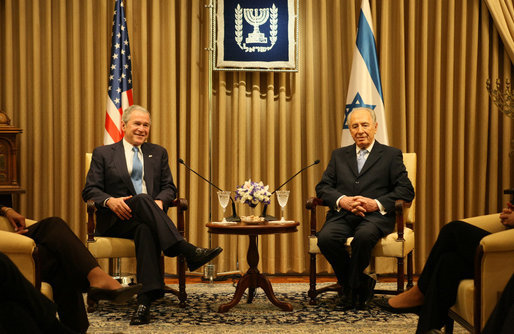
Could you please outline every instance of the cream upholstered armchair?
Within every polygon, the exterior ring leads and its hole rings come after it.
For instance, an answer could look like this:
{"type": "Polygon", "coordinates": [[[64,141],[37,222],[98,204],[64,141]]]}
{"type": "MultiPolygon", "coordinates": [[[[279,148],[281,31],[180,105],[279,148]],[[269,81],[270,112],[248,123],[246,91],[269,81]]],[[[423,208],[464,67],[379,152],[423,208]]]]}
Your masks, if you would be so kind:
{"type": "MultiPolygon", "coordinates": [[[[129,239],[109,237],[95,236],[95,229],[96,225],[95,218],[95,214],[96,208],[94,202],[90,200],[87,203],[87,247],[94,257],[100,259],[104,258],[109,260],[109,273],[114,276],[121,273],[120,259],[125,258],[136,257],[134,240],[129,239]]],[[[177,258],[177,269],[179,285],[178,290],[166,286],[165,292],[172,293],[178,297],[180,307],[186,307],[187,294],[185,287],[185,257],[180,254],[177,258]]],[[[184,237],[184,232],[185,222],[184,213],[188,208],[188,203],[186,199],[178,198],[172,202],[171,207],[176,207],[178,211],[177,214],[177,228],[180,234],[184,237]]],[[[92,153],[86,153],[85,166],[86,174],[90,167],[92,157],[92,153]]],[[[93,311],[95,308],[95,302],[88,299],[88,311],[93,311]]],[[[161,255],[161,271],[164,276],[164,257],[161,255]]]]}
{"type": "Polygon", "coordinates": [[[493,233],[482,239],[476,252],[475,263],[475,272],[474,279],[462,280],[458,287],[456,304],[449,311],[450,320],[446,325],[446,333],[452,333],[454,320],[471,332],[480,333],[494,308],[503,290],[514,271],[514,229],[505,230],[499,219],[499,213],[468,218],[462,220],[493,233]]]}
{"type": "MultiPolygon", "coordinates": [[[[51,286],[47,283],[41,281],[39,258],[36,244],[35,244],[34,240],[26,236],[14,233],[14,229],[6,217],[0,216],[0,251],[7,255],[16,265],[23,275],[34,285],[36,289],[41,291],[46,296],[52,300],[53,295],[51,286]]],[[[26,225],[29,226],[35,223],[37,221],[26,219],[26,225]]]]}
{"type": "MultiPolygon", "coordinates": [[[[413,287],[413,266],[414,232],[413,227],[415,220],[415,199],[410,204],[398,199],[395,204],[396,216],[396,231],[381,239],[374,248],[372,254],[373,257],[393,257],[397,259],[397,290],[374,290],[378,293],[393,294],[397,294],[404,291],[405,287],[404,259],[407,258],[407,288],[413,287]]],[[[306,202],[306,207],[310,215],[310,235],[309,244],[310,266],[310,287],[308,293],[310,299],[309,304],[316,304],[316,297],[320,294],[327,291],[335,291],[340,292],[340,286],[336,284],[318,289],[316,289],[316,279],[317,275],[316,266],[316,255],[321,253],[318,247],[316,232],[322,227],[317,225],[316,210],[317,206],[327,206],[321,199],[315,198],[311,198],[306,202]]],[[[416,170],[417,158],[415,153],[404,153],[403,158],[409,178],[415,188],[416,183],[416,170]]],[[[353,238],[348,238],[346,245],[349,247],[353,238]]]]}

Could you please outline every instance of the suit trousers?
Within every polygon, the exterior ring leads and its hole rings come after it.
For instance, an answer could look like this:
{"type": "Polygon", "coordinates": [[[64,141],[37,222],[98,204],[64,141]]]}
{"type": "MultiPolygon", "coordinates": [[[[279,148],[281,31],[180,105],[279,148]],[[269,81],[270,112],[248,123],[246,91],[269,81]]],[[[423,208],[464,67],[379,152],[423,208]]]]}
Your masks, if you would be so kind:
{"type": "Polygon", "coordinates": [[[88,273],[98,265],[97,261],[63,220],[58,217],[50,217],[30,226],[26,235],[34,240],[38,247],[38,252],[41,264],[41,279],[51,284],[53,291],[53,298],[56,304],[60,320],[69,327],[79,332],[85,332],[89,326],[82,293],[86,291],[89,286],[87,278],[88,273]]]}
{"type": "Polygon", "coordinates": [[[343,219],[327,221],[318,234],[318,245],[322,253],[327,259],[333,268],[337,277],[338,281],[344,288],[357,289],[364,281],[365,276],[363,272],[370,263],[372,249],[383,235],[383,232],[378,228],[376,224],[353,214],[346,214],[343,219]],[[354,240],[351,243],[351,257],[348,252],[345,245],[348,238],[353,236],[354,240]]]}
{"type": "Polygon", "coordinates": [[[424,295],[424,303],[421,308],[417,329],[417,333],[424,333],[432,329],[440,329],[448,318],[448,309],[456,303],[458,286],[461,280],[472,278],[474,274],[474,262],[476,250],[482,238],[491,233],[473,225],[459,221],[454,221],[447,224],[442,228],[429,256],[418,281],[418,287],[424,295]]]}
{"type": "Polygon", "coordinates": [[[73,332],[60,325],[56,317],[57,306],[38,291],[35,288],[23,275],[12,261],[4,254],[0,252],[0,333],[71,333],[73,332]]]}
{"type": "Polygon", "coordinates": [[[102,235],[107,236],[125,238],[134,240],[136,249],[137,269],[137,278],[138,282],[144,284],[139,294],[143,294],[155,290],[163,289],[164,285],[159,259],[162,251],[164,251],[183,239],[176,227],[171,220],[163,210],[159,208],[152,197],[146,194],[139,194],[125,201],[132,211],[132,218],[128,220],[123,220],[119,219],[102,235]]]}

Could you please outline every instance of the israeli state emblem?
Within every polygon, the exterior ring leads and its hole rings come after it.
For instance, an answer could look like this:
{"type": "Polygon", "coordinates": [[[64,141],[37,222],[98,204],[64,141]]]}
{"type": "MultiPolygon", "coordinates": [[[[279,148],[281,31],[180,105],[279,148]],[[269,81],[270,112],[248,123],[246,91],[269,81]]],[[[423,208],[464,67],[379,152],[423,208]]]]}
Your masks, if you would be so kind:
{"type": "Polygon", "coordinates": [[[278,9],[273,3],[271,8],[242,8],[239,3],[235,9],[235,40],[239,47],[246,52],[266,52],[272,49],[277,40],[278,26],[278,9]],[[249,32],[246,37],[244,37],[243,26],[243,19],[250,25],[253,27],[253,31],[249,32]],[[259,28],[268,22],[269,20],[269,36],[262,32],[259,28]]]}

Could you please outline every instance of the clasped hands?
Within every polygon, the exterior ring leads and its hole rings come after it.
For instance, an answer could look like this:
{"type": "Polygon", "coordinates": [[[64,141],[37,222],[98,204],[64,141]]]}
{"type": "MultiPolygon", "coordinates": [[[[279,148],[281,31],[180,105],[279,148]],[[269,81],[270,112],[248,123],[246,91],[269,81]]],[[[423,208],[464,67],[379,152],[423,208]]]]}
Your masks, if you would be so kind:
{"type": "Polygon", "coordinates": [[[509,202],[508,201],[507,206],[507,207],[503,209],[500,215],[500,220],[503,225],[508,228],[513,228],[514,226],[514,205],[513,205],[509,202]]]}
{"type": "Polygon", "coordinates": [[[360,196],[345,196],[339,200],[339,206],[343,209],[352,213],[358,216],[364,217],[366,212],[371,212],[378,211],[379,209],[378,205],[375,200],[366,197],[360,196]]]}
{"type": "MultiPolygon", "coordinates": [[[[117,197],[119,198],[112,197],[107,200],[106,205],[122,220],[129,220],[132,216],[131,212],[132,212],[131,208],[126,204],[126,200],[131,198],[133,196],[127,196],[125,197],[117,197]]],[[[155,200],[155,202],[160,209],[163,210],[163,202],[160,200],[155,200]]]]}

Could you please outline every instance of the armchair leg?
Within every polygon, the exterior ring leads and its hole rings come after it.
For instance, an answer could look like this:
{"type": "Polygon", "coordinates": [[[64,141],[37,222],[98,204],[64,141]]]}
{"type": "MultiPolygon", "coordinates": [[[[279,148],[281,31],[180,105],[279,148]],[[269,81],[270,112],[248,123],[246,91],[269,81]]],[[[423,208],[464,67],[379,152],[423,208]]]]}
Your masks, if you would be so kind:
{"type": "Polygon", "coordinates": [[[310,254],[310,289],[309,287],[308,295],[310,299],[309,304],[311,305],[315,305],[317,304],[316,299],[317,294],[316,291],[316,254],[310,254]]]}
{"type": "Polygon", "coordinates": [[[400,293],[404,291],[404,283],[405,279],[404,270],[404,262],[403,258],[399,257],[398,259],[397,257],[397,272],[398,270],[397,277],[397,292],[400,293]]]}
{"type": "MultiPolygon", "coordinates": [[[[186,307],[187,294],[186,291],[186,274],[185,276],[186,268],[186,261],[184,255],[178,255],[177,258],[177,263],[178,285],[178,290],[169,286],[165,286],[164,293],[171,293],[178,297],[179,301],[179,305],[182,309],[186,307]]],[[[164,281],[164,256],[161,256],[160,260],[161,270],[163,277],[164,281]]]]}
{"type": "Polygon", "coordinates": [[[185,308],[186,306],[187,295],[186,290],[186,278],[185,274],[186,270],[186,261],[184,256],[183,255],[179,255],[177,259],[177,269],[179,280],[179,292],[178,296],[179,300],[179,305],[181,308],[185,308]]]}
{"type": "Polygon", "coordinates": [[[412,251],[408,253],[407,258],[407,289],[409,289],[413,287],[413,253],[412,251]]]}

